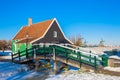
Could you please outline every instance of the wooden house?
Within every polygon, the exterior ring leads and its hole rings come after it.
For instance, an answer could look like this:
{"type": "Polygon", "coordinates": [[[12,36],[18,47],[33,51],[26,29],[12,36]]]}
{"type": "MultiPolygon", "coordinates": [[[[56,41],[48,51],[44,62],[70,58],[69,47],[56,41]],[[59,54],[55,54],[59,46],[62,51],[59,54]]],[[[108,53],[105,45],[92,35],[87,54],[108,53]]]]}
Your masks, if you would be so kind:
{"type": "Polygon", "coordinates": [[[72,44],[72,43],[69,39],[68,40],[65,36],[58,22],[55,18],[50,20],[48,20],[41,22],[33,24],[32,25],[32,20],[30,17],[28,20],[28,26],[23,26],[16,34],[13,38],[12,43],[12,49],[13,53],[17,52],[19,50],[21,51],[26,49],[27,48],[29,49],[30,48],[35,44],[44,44],[48,43],[52,44],[50,43],[55,44],[72,44]]]}

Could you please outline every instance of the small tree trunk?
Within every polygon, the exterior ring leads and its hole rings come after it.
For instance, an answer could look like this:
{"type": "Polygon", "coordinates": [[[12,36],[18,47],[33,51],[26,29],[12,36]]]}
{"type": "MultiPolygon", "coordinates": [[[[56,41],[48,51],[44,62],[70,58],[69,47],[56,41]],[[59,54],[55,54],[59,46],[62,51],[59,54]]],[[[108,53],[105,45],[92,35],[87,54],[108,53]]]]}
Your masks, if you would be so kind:
{"type": "Polygon", "coordinates": [[[4,53],[4,48],[2,46],[2,50],[4,53]]]}

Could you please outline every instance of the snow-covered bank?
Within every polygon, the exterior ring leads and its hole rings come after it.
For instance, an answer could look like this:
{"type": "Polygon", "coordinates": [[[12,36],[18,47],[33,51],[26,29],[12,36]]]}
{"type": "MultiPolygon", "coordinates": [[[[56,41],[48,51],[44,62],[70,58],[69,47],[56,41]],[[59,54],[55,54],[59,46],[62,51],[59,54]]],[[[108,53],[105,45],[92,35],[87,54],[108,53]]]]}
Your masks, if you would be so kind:
{"type": "Polygon", "coordinates": [[[35,80],[33,79],[38,80],[44,80],[48,77],[50,70],[44,69],[44,68],[39,71],[36,72],[34,69],[30,70],[30,69],[27,65],[21,64],[17,64],[10,62],[0,62],[0,80],[35,80]]]}
{"type": "MultiPolygon", "coordinates": [[[[11,50],[5,50],[4,52],[12,52],[11,50]]],[[[4,50],[0,50],[0,52],[3,52],[3,51],[4,50]]]]}
{"type": "Polygon", "coordinates": [[[7,79],[11,80],[8,78],[11,78],[15,75],[17,74],[28,70],[27,66],[25,65],[16,64],[11,62],[0,62],[0,80],[9,80],[7,79]]]}
{"type": "Polygon", "coordinates": [[[120,67],[106,67],[103,69],[108,70],[118,72],[120,72],[120,67]]]}
{"type": "Polygon", "coordinates": [[[120,80],[120,77],[116,76],[105,75],[103,74],[98,74],[91,72],[83,72],[71,70],[66,73],[57,75],[50,75],[48,79],[45,80],[120,80]]]}
{"type": "Polygon", "coordinates": [[[110,56],[109,58],[120,60],[120,57],[116,56],[110,56]]]}
{"type": "Polygon", "coordinates": [[[46,69],[45,68],[41,69],[37,72],[33,69],[34,70],[29,70],[28,66],[21,64],[17,64],[10,62],[0,62],[0,80],[46,80],[44,79],[49,80],[120,80],[120,76],[113,76],[101,74],[97,74],[93,72],[82,72],[79,70],[71,70],[71,68],[68,72],[62,73],[58,75],[53,75],[53,73],[51,69],[50,70],[46,69]]]}

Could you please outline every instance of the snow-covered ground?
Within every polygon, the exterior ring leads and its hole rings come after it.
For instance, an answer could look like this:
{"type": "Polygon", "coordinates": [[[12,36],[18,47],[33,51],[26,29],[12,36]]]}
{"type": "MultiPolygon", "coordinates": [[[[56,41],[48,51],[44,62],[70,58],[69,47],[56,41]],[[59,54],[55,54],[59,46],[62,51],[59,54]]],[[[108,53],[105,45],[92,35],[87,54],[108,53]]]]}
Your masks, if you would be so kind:
{"type": "Polygon", "coordinates": [[[17,74],[28,70],[27,66],[13,63],[11,62],[0,62],[0,80],[12,80],[13,76],[17,75],[17,74]]]}
{"type": "Polygon", "coordinates": [[[103,69],[108,70],[118,72],[120,72],[120,67],[106,67],[103,69]]]}
{"type": "MultiPolygon", "coordinates": [[[[11,50],[5,50],[4,52],[12,52],[11,50]]],[[[0,50],[0,52],[3,52],[3,51],[4,50],[0,50]]]]}
{"type": "Polygon", "coordinates": [[[51,74],[51,70],[44,69],[37,72],[34,70],[29,70],[28,66],[21,64],[17,64],[10,62],[0,62],[0,80],[46,80],[44,79],[49,80],[74,80],[72,79],[77,80],[120,80],[120,77],[118,76],[113,76],[101,74],[97,74],[92,72],[82,72],[78,70],[71,70],[67,72],[61,74],[55,75],[51,74]]]}
{"type": "Polygon", "coordinates": [[[17,64],[10,62],[0,62],[0,80],[35,80],[33,79],[38,80],[45,80],[45,79],[49,74],[50,71],[46,69],[42,69],[41,71],[37,71],[37,73],[34,69],[30,70],[30,69],[27,65],[21,64],[17,64]]]}
{"type": "Polygon", "coordinates": [[[111,58],[115,59],[120,60],[120,57],[116,56],[112,56],[108,57],[111,58]]]}
{"type": "Polygon", "coordinates": [[[72,70],[71,70],[68,72],[63,74],[55,75],[50,75],[48,79],[45,80],[120,80],[120,77],[118,76],[113,76],[101,74],[97,74],[92,72],[83,72],[72,70]]]}
{"type": "Polygon", "coordinates": [[[104,47],[81,47],[79,48],[85,51],[89,51],[88,52],[90,51],[95,54],[99,54],[97,55],[103,54],[104,51],[113,51],[111,50],[116,49],[120,50],[120,47],[118,46],[108,46],[104,47]]]}

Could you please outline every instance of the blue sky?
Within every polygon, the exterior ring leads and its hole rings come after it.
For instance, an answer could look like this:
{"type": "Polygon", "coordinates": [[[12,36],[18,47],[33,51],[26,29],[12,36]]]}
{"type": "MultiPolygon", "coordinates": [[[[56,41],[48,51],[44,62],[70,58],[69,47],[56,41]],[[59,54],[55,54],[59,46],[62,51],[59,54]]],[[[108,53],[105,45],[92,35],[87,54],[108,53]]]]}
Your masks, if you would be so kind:
{"type": "Polygon", "coordinates": [[[12,39],[12,38],[15,34],[21,27],[22,26],[27,25],[28,21],[27,21],[30,16],[33,20],[33,23],[39,22],[45,20],[50,19],[55,17],[58,21],[62,28],[66,36],[69,37],[73,35],[77,35],[80,34],[83,38],[84,41],[85,39],[88,43],[89,44],[98,44],[102,37],[104,39],[105,43],[105,44],[120,45],[120,39],[119,35],[120,31],[120,1],[118,0],[0,0],[0,39],[5,39],[7,40],[12,39]]]}

